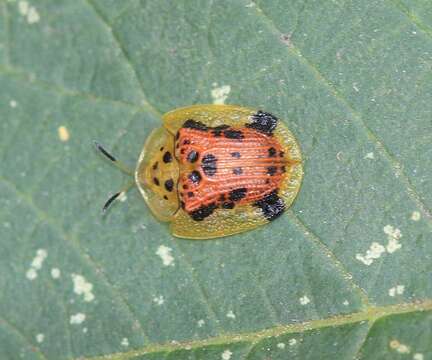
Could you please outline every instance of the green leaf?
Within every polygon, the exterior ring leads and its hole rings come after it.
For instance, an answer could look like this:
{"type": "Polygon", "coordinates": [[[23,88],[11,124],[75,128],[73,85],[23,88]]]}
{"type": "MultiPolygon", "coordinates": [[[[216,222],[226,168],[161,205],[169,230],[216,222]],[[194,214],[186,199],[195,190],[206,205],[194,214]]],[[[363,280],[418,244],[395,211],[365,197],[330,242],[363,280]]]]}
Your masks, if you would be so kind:
{"type": "Polygon", "coordinates": [[[345,1],[221,0],[216,1],[0,0],[0,359],[208,359],[429,359],[432,355],[432,173],[432,4],[424,0],[345,1]],[[127,202],[117,202],[105,218],[99,212],[109,192],[118,190],[129,180],[92,150],[92,140],[98,139],[128,164],[133,165],[149,132],[159,126],[162,113],[181,106],[216,101],[214,89],[225,89],[226,103],[265,109],[282,118],[299,140],[304,156],[305,179],[295,204],[282,218],[253,232],[212,241],[189,241],[171,237],[167,225],[155,221],[136,190],[129,192],[127,202]],[[171,257],[162,261],[161,248],[171,257]]]}

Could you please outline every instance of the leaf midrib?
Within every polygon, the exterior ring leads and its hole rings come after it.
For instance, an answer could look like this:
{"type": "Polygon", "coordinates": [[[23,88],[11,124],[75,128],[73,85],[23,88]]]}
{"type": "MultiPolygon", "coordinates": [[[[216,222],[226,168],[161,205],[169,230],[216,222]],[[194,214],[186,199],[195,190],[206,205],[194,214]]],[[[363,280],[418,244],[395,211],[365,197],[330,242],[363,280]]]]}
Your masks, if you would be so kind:
{"type": "Polygon", "coordinates": [[[300,323],[285,325],[280,325],[263,330],[253,332],[233,334],[235,333],[221,335],[201,340],[171,343],[153,344],[125,352],[121,352],[92,357],[79,357],[80,360],[126,360],[147,354],[155,353],[170,352],[180,350],[191,350],[213,345],[222,345],[245,342],[249,342],[255,345],[261,341],[270,337],[275,337],[329,327],[333,327],[369,321],[371,327],[376,321],[385,317],[415,312],[432,311],[432,300],[426,300],[422,302],[403,303],[394,305],[380,306],[369,306],[365,310],[344,315],[339,315],[323,319],[313,320],[300,323]]]}

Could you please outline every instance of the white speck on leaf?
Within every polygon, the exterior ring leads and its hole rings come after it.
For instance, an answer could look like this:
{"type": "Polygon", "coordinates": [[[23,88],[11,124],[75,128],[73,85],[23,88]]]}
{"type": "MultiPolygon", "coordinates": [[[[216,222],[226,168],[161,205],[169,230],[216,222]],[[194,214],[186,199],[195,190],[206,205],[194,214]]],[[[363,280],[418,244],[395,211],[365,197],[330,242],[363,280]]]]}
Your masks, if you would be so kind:
{"type": "Polygon", "coordinates": [[[41,269],[44,262],[48,255],[47,251],[44,249],[38,249],[34,258],[31,263],[30,268],[26,273],[26,275],[27,279],[32,280],[36,279],[37,277],[37,271],[41,269]]]}
{"type": "Polygon", "coordinates": [[[36,9],[34,7],[30,7],[28,11],[27,18],[27,20],[29,24],[33,24],[39,22],[40,18],[40,16],[36,9]]]}
{"type": "Polygon", "coordinates": [[[394,228],[394,227],[390,225],[386,225],[383,229],[384,233],[388,234],[388,243],[386,247],[388,253],[392,253],[401,248],[402,246],[398,241],[402,236],[401,232],[398,228],[394,228]]]}
{"type": "Polygon", "coordinates": [[[20,13],[22,16],[26,16],[28,14],[29,6],[28,2],[26,1],[19,1],[18,5],[18,9],[20,13]]]}
{"type": "Polygon", "coordinates": [[[385,247],[380,244],[376,242],[373,242],[368,250],[367,250],[365,255],[360,254],[356,254],[356,259],[362,262],[366,265],[368,266],[372,264],[374,260],[379,258],[385,251],[385,247]]]}
{"type": "Polygon", "coordinates": [[[67,142],[70,138],[70,134],[68,130],[65,126],[60,126],[58,129],[58,133],[59,139],[63,142],[67,142]]]}
{"type": "Polygon", "coordinates": [[[122,339],[121,344],[122,346],[126,347],[130,346],[129,345],[128,337],[127,339],[126,337],[122,339]]]}
{"type": "Polygon", "coordinates": [[[31,280],[35,280],[33,279],[37,278],[37,271],[35,269],[31,268],[26,272],[26,275],[27,279],[31,280]]]}
{"type": "Polygon", "coordinates": [[[421,353],[415,353],[413,356],[413,360],[424,360],[424,355],[421,353]]]}
{"type": "Polygon", "coordinates": [[[226,317],[234,319],[236,318],[236,316],[231,309],[226,315],[226,317]]]}
{"type": "Polygon", "coordinates": [[[53,279],[57,279],[60,278],[61,274],[61,273],[60,269],[56,268],[52,268],[51,271],[51,275],[53,279]]]}
{"type": "Polygon", "coordinates": [[[84,276],[77,274],[73,274],[71,275],[73,282],[74,288],[74,292],[78,295],[83,295],[84,299],[84,301],[89,302],[93,301],[95,298],[94,294],[92,293],[93,285],[84,278],[84,276]]]}
{"type": "Polygon", "coordinates": [[[71,315],[70,320],[70,324],[74,324],[78,325],[85,321],[86,317],[87,316],[83,313],[76,313],[78,314],[71,315]]]}
{"type": "Polygon", "coordinates": [[[15,100],[11,100],[9,103],[10,107],[12,108],[16,108],[17,106],[17,102],[15,100]]]}
{"type": "Polygon", "coordinates": [[[405,287],[404,285],[397,285],[397,286],[390,288],[388,292],[389,296],[393,297],[397,295],[402,295],[404,293],[405,287]]]}
{"type": "Polygon", "coordinates": [[[40,270],[42,267],[44,261],[48,255],[47,251],[44,249],[38,249],[36,255],[31,264],[31,268],[32,267],[37,270],[40,270]]]}
{"type": "Polygon", "coordinates": [[[198,328],[199,327],[200,327],[204,326],[205,322],[203,319],[201,319],[197,321],[198,328]]]}
{"type": "Polygon", "coordinates": [[[158,296],[156,296],[153,298],[153,302],[160,306],[161,305],[164,303],[164,299],[162,295],[158,296]]]}
{"type": "Polygon", "coordinates": [[[353,89],[357,92],[359,92],[359,88],[358,88],[356,83],[353,83],[352,88],[353,86],[353,89]]]}
{"type": "Polygon", "coordinates": [[[365,159],[371,159],[371,160],[375,159],[374,154],[373,152],[370,152],[366,154],[364,158],[365,159]]]}
{"type": "Polygon", "coordinates": [[[36,9],[32,6],[31,7],[27,1],[19,1],[18,6],[19,13],[23,16],[26,17],[28,23],[31,24],[36,23],[40,20],[40,16],[36,9]]]}
{"type": "Polygon", "coordinates": [[[84,334],[87,333],[88,330],[87,327],[84,327],[82,330],[82,331],[84,334]]]}
{"type": "Polygon", "coordinates": [[[294,338],[293,338],[289,340],[289,345],[292,346],[296,345],[297,344],[297,340],[294,338]]]}
{"type": "Polygon", "coordinates": [[[228,349],[226,350],[222,353],[221,358],[223,360],[230,360],[232,355],[232,352],[228,349]]]}
{"type": "Polygon", "coordinates": [[[301,305],[306,305],[310,303],[310,299],[305,295],[299,299],[301,305]]]}
{"type": "Polygon", "coordinates": [[[224,104],[231,90],[231,86],[229,85],[222,85],[224,86],[217,87],[211,90],[211,95],[213,99],[213,103],[216,104],[224,104]]]}
{"type": "Polygon", "coordinates": [[[44,334],[40,333],[36,335],[36,340],[38,343],[42,343],[43,342],[45,337],[44,334]]]}
{"type": "Polygon", "coordinates": [[[419,221],[421,219],[421,215],[420,212],[416,211],[413,211],[412,215],[411,216],[411,220],[414,221],[419,221]]]}
{"type": "Polygon", "coordinates": [[[389,344],[390,348],[397,351],[398,352],[403,354],[407,354],[410,353],[410,347],[406,345],[401,343],[397,340],[391,340],[389,344]]]}
{"type": "Polygon", "coordinates": [[[349,303],[346,299],[343,303],[344,306],[348,306],[349,304],[349,303]]]}
{"type": "Polygon", "coordinates": [[[171,255],[172,249],[166,246],[162,245],[160,245],[155,253],[162,259],[164,267],[165,266],[174,266],[174,257],[171,255]]]}
{"type": "Polygon", "coordinates": [[[281,343],[283,342],[279,343],[278,342],[277,347],[280,349],[285,349],[285,345],[286,347],[285,343],[281,343]]]}

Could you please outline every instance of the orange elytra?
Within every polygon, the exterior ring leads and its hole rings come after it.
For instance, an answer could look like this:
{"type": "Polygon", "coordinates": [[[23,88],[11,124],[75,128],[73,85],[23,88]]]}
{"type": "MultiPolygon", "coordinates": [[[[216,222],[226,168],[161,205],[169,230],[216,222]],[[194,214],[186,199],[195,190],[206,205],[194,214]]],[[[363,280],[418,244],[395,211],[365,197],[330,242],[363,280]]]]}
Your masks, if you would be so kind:
{"type": "MultiPolygon", "coordinates": [[[[230,105],[196,105],[174,110],[162,116],[163,126],[155,130],[150,134],[140,155],[134,172],[128,169],[96,142],[97,148],[124,171],[134,176],[134,181],[156,219],[171,223],[171,231],[174,236],[193,239],[207,239],[225,236],[249,230],[272,221],[280,216],[293,202],[299,190],[303,174],[300,148],[295,138],[285,125],[276,117],[268,112],[230,105]]],[[[124,190],[111,197],[107,202],[104,209],[108,207],[124,190]]]]}

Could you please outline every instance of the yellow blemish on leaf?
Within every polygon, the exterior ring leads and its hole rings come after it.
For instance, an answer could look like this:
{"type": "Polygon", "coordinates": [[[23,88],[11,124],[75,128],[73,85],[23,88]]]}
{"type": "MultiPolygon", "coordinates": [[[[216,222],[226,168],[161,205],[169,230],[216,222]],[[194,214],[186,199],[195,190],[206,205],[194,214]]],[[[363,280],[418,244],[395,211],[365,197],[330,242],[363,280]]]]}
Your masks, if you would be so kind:
{"type": "Polygon", "coordinates": [[[398,352],[403,354],[407,354],[410,353],[410,349],[409,346],[406,345],[401,343],[397,340],[391,340],[389,344],[390,348],[397,351],[398,352]]]}
{"type": "Polygon", "coordinates": [[[61,141],[65,142],[69,140],[70,138],[70,134],[68,130],[65,126],[60,126],[58,129],[58,135],[61,141]]]}

